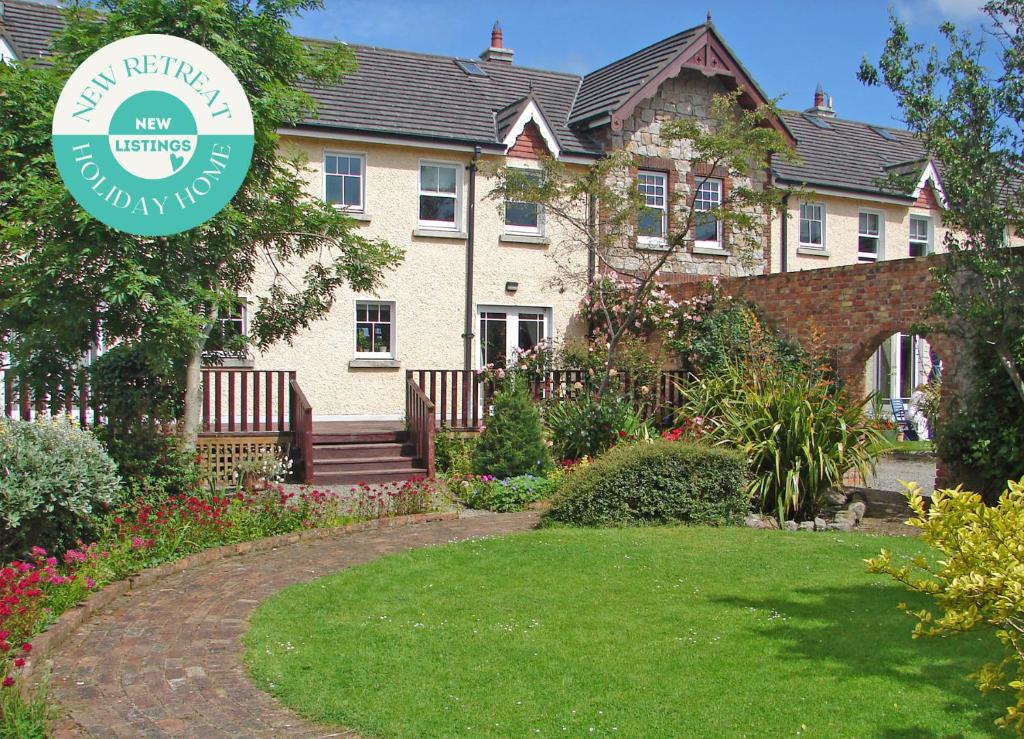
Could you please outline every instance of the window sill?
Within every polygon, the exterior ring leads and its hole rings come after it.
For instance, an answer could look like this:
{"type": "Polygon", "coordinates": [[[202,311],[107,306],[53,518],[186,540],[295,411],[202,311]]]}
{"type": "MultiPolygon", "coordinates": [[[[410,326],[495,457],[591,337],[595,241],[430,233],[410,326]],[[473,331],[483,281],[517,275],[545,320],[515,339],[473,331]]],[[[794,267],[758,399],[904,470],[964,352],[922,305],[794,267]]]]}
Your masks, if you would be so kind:
{"type": "Polygon", "coordinates": [[[349,211],[342,208],[337,208],[337,210],[352,219],[363,223],[367,223],[371,222],[371,215],[361,211],[349,211]]]}
{"type": "Polygon", "coordinates": [[[348,365],[350,369],[397,369],[401,367],[400,363],[397,359],[377,358],[355,358],[349,361],[348,365]]]}
{"type": "Polygon", "coordinates": [[[504,233],[498,237],[500,242],[521,244],[540,245],[546,246],[550,244],[550,239],[540,235],[516,234],[504,233]]]}
{"type": "Polygon", "coordinates": [[[465,240],[469,237],[465,231],[447,230],[421,227],[413,230],[412,234],[414,237],[429,238],[437,238],[459,240],[465,240]]]}
{"type": "Polygon", "coordinates": [[[707,246],[695,245],[692,251],[694,254],[718,256],[727,256],[731,255],[729,251],[719,246],[707,246]]]}
{"type": "Polygon", "coordinates": [[[798,246],[797,251],[798,255],[822,257],[830,257],[830,252],[826,249],[813,246],[798,246]]]}

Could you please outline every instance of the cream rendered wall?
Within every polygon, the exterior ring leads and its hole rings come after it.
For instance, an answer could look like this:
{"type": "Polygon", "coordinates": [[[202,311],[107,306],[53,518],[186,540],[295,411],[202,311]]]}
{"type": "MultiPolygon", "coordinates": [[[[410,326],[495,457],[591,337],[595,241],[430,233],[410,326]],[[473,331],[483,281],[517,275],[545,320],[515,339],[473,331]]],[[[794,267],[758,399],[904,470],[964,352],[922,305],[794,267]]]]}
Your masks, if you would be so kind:
{"type": "MultiPolygon", "coordinates": [[[[858,263],[858,243],[859,213],[863,210],[883,213],[883,240],[880,259],[909,258],[909,219],[912,214],[930,218],[932,224],[931,247],[935,252],[943,251],[946,231],[938,211],[920,207],[874,201],[870,199],[809,193],[803,198],[795,194],[790,197],[788,213],[788,271],[831,267],[858,263]],[[818,203],[825,205],[825,241],[823,250],[799,245],[799,226],[800,206],[801,202],[818,203]]],[[[777,214],[772,218],[773,272],[781,271],[782,216],[777,214]]]]}
{"type": "MultiPolygon", "coordinates": [[[[254,357],[255,369],[293,369],[319,420],[347,417],[399,418],[404,410],[405,369],[463,368],[466,239],[413,236],[418,226],[418,182],[420,161],[454,162],[464,169],[472,159],[469,153],[331,139],[289,137],[282,145],[301,151],[309,160],[309,194],[315,197],[324,197],[323,161],[325,152],[355,153],[365,156],[366,172],[364,206],[369,220],[359,222],[358,231],[367,238],[380,238],[405,249],[405,262],[387,275],[377,295],[360,295],[342,288],[330,313],[296,337],[291,345],[281,343],[254,357]],[[355,303],[362,298],[395,302],[395,328],[394,347],[398,368],[355,368],[348,365],[355,357],[355,303]]],[[[485,199],[491,185],[482,177],[478,177],[475,247],[474,304],[521,306],[551,308],[553,334],[557,339],[569,334],[580,294],[548,287],[555,268],[545,246],[500,243],[503,223],[495,202],[485,199]],[[516,294],[505,293],[508,280],[520,283],[516,294]]],[[[462,171],[460,229],[465,232],[467,221],[468,172],[462,171]]],[[[256,292],[265,291],[272,277],[268,269],[258,278],[256,292]]],[[[551,237],[558,239],[556,224],[548,224],[551,237]]]]}

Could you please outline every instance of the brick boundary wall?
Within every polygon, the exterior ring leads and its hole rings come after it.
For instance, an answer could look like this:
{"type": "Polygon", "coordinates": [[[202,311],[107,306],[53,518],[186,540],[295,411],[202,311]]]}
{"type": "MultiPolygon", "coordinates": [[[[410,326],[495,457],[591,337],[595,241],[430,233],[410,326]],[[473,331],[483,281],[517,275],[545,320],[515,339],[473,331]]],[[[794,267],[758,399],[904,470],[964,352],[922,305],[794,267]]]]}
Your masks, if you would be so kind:
{"type": "MultiPolygon", "coordinates": [[[[884,340],[898,332],[909,333],[914,325],[925,322],[928,304],[936,286],[930,270],[944,255],[912,258],[783,273],[720,279],[719,286],[723,292],[754,304],[773,328],[792,339],[805,343],[812,331],[821,331],[834,352],[838,371],[845,384],[857,395],[863,395],[866,363],[884,340]]],[[[942,410],[949,417],[957,391],[962,381],[963,357],[960,342],[953,337],[934,332],[927,339],[942,362],[942,410]]],[[[666,289],[675,300],[682,300],[698,295],[707,279],[675,279],[666,289]]],[[[952,475],[948,465],[939,460],[936,484],[944,486],[951,482],[952,475]]]]}
{"type": "Polygon", "coordinates": [[[428,522],[453,520],[459,518],[458,511],[419,514],[377,519],[337,527],[304,530],[251,541],[210,548],[168,563],[144,570],[107,585],[64,613],[50,626],[31,640],[33,646],[32,659],[20,673],[22,690],[26,690],[48,672],[46,667],[54,655],[72,638],[79,627],[118,598],[128,595],[134,590],[144,588],[189,568],[240,555],[271,550],[306,540],[325,539],[362,531],[400,527],[428,522]]]}

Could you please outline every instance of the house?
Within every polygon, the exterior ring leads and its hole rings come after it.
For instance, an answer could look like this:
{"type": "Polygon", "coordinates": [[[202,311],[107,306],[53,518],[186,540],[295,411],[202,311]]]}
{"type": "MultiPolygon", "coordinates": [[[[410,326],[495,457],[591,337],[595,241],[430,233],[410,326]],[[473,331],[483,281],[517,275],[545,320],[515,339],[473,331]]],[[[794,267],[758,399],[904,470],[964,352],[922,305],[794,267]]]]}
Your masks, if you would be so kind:
{"type": "MultiPolygon", "coordinates": [[[[267,422],[273,397],[283,419],[283,395],[273,395],[267,370],[292,370],[318,421],[396,421],[406,416],[406,385],[414,377],[444,414],[479,422],[479,397],[472,371],[547,339],[564,340],[584,333],[575,316],[581,293],[552,284],[558,267],[549,254],[567,236],[534,205],[494,202],[489,196],[493,183],[478,166],[489,162],[536,170],[542,153],[581,169],[616,148],[634,153],[637,183],[653,211],[667,211],[668,193],[687,194],[701,177],[701,202],[712,208],[731,184],[728,174],[692,168],[681,145],[662,142],[659,128],[665,120],[688,115],[707,121],[712,96],[740,88],[740,105],[755,106],[769,99],[722,38],[708,15],[707,20],[582,76],[519,66],[496,23],[486,49],[475,59],[352,45],[359,68],[339,85],[310,92],[319,104],[319,118],[280,131],[282,148],[302,152],[309,160],[308,191],[348,211],[364,235],[405,247],[406,259],[375,296],[342,290],[331,313],[289,344],[247,357],[223,357],[225,367],[254,372],[252,388],[265,377],[267,422]]],[[[766,221],[763,251],[753,265],[741,261],[719,223],[665,267],[675,277],[734,276],[930,254],[942,244],[941,182],[919,145],[908,132],[836,118],[820,89],[811,110],[784,113],[770,121],[804,157],[800,164],[778,162],[742,178],[744,184],[773,184],[788,189],[788,217],[766,221]],[[890,170],[916,177],[916,188],[902,193],[881,182],[890,170]]],[[[61,19],[56,7],[17,0],[0,2],[0,50],[6,57],[44,59],[61,19]]],[[[247,331],[248,309],[245,305],[221,322],[225,333],[247,331]]],[[[214,415],[220,422],[222,397],[234,409],[234,391],[218,385],[214,415]]],[[[269,283],[269,273],[257,277],[254,299],[269,283]]],[[[576,253],[575,268],[587,270],[587,253],[576,253]]],[[[888,359],[904,357],[902,338],[888,359]]]]}

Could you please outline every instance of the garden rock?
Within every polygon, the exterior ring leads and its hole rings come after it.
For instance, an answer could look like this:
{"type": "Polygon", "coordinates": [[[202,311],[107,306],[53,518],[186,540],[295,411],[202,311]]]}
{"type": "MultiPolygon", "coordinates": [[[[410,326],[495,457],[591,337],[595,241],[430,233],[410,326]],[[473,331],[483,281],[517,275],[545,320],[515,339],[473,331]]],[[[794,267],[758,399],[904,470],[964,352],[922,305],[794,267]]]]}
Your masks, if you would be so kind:
{"type": "Polygon", "coordinates": [[[747,515],[743,522],[746,527],[758,529],[778,529],[779,527],[775,518],[765,515],[752,513],[747,515]]]}
{"type": "Polygon", "coordinates": [[[862,521],[866,513],[866,504],[862,501],[858,500],[850,504],[846,511],[854,516],[855,521],[858,525],[862,521]]]}
{"type": "Polygon", "coordinates": [[[835,531],[841,531],[848,532],[853,530],[854,524],[851,519],[837,517],[837,519],[831,524],[829,524],[829,529],[835,531]]]}
{"type": "Polygon", "coordinates": [[[827,528],[827,522],[824,518],[820,517],[815,517],[813,524],[814,530],[819,531],[825,531],[827,528]]]}
{"type": "Polygon", "coordinates": [[[810,531],[815,531],[815,524],[811,521],[804,521],[799,523],[799,530],[810,531]]]}
{"type": "Polygon", "coordinates": [[[783,528],[788,531],[796,531],[800,528],[797,522],[793,520],[788,520],[783,523],[783,528]]]}

